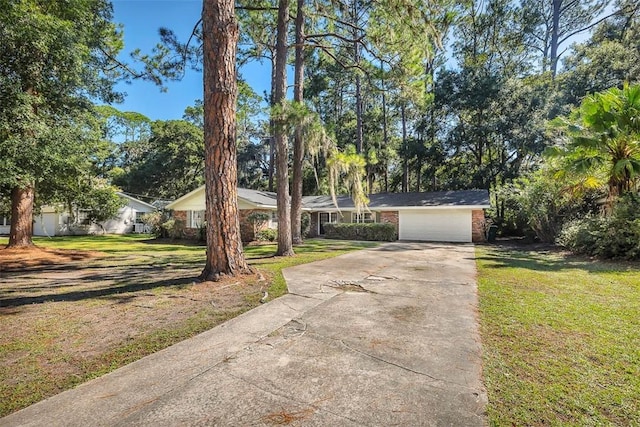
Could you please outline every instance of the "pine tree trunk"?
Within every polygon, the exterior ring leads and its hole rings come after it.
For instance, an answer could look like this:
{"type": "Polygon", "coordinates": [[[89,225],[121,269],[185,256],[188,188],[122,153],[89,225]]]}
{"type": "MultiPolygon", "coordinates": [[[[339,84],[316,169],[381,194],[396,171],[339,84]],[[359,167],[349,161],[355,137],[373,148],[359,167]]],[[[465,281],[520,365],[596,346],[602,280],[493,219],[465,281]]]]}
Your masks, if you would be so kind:
{"type": "Polygon", "coordinates": [[[235,111],[237,94],[236,68],[236,54],[238,35],[238,26],[236,20],[233,0],[205,0],[203,6],[204,98],[205,172],[206,224],[207,250],[205,267],[201,275],[201,280],[219,280],[222,276],[244,274],[250,271],[243,254],[240,233],[237,198],[236,119],[235,111]]]}
{"type": "MultiPolygon", "coordinates": [[[[302,131],[298,125],[295,131],[294,137],[293,156],[292,182],[291,195],[291,218],[292,244],[297,245],[303,243],[301,225],[302,205],[304,145],[302,131]]],[[[304,41],[304,0],[297,0],[297,13],[295,23],[295,40],[296,44],[295,51],[294,92],[294,101],[302,105],[304,102],[304,53],[303,45],[304,41]]]]}
{"type": "Polygon", "coordinates": [[[405,111],[405,107],[402,103],[401,110],[402,134],[403,158],[403,169],[402,188],[402,192],[408,192],[409,180],[409,164],[408,159],[407,132],[406,116],[405,111]]]}
{"type": "Polygon", "coordinates": [[[550,52],[550,65],[552,77],[555,78],[557,71],[558,59],[558,55],[557,53],[558,49],[560,17],[562,4],[562,0],[553,0],[552,31],[551,37],[550,52]]]}
{"type": "MultiPolygon", "coordinates": [[[[275,124],[273,118],[270,118],[269,123],[270,136],[269,139],[269,147],[270,151],[269,164],[268,189],[270,192],[274,191],[275,158],[275,141],[274,137],[275,131],[275,124]]],[[[275,106],[275,91],[276,81],[275,58],[276,57],[272,56],[271,65],[271,87],[269,99],[271,109],[275,106]]]]}
{"type": "MultiPolygon", "coordinates": [[[[356,148],[358,153],[363,153],[364,149],[363,114],[363,105],[361,89],[361,80],[357,69],[356,71],[355,81],[356,123],[356,148]]],[[[354,63],[357,67],[360,63],[360,48],[359,43],[360,31],[358,28],[359,21],[358,14],[358,0],[353,0],[353,12],[354,25],[353,30],[354,46],[354,63]]]]}
{"type": "MultiPolygon", "coordinates": [[[[382,104],[383,126],[383,146],[384,148],[388,147],[388,138],[387,119],[386,96],[386,92],[384,76],[384,72],[383,63],[381,59],[381,66],[380,64],[382,79],[381,83],[382,91],[382,104]]],[[[389,165],[385,158],[384,173],[384,192],[388,192],[388,173],[389,165]]]]}
{"type": "Polygon", "coordinates": [[[20,247],[25,247],[32,246],[33,224],[34,188],[32,184],[24,188],[16,187],[12,189],[11,198],[12,207],[11,212],[11,220],[9,240],[7,248],[20,247]]]}
{"type": "MultiPolygon", "coordinates": [[[[292,244],[289,185],[288,162],[288,138],[285,132],[284,117],[277,117],[275,121],[276,171],[277,187],[278,240],[277,256],[290,256],[294,254],[292,244]]],[[[276,64],[275,105],[282,105],[285,100],[286,93],[287,37],[289,0],[279,0],[276,45],[276,64]]]]}

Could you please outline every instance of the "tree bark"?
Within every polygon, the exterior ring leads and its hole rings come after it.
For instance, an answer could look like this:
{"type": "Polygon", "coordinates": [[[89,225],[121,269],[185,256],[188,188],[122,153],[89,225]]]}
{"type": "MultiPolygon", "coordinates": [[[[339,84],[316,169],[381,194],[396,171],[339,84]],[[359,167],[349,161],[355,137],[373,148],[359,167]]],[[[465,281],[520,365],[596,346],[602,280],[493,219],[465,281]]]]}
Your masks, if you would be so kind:
{"type": "MultiPolygon", "coordinates": [[[[272,116],[270,117],[269,124],[269,129],[270,133],[269,140],[270,155],[269,164],[268,191],[273,192],[274,190],[275,159],[275,141],[274,137],[275,131],[275,124],[272,116]]],[[[275,56],[272,55],[271,64],[271,87],[269,100],[271,109],[275,106],[275,93],[276,79],[275,60],[275,56]]]]}
{"type": "MultiPolygon", "coordinates": [[[[355,80],[356,126],[356,145],[357,153],[361,154],[364,150],[363,112],[363,106],[361,90],[361,80],[357,69],[356,71],[355,80]]],[[[354,22],[353,31],[354,45],[354,63],[357,67],[360,63],[360,48],[358,40],[360,36],[358,12],[358,0],[354,0],[353,3],[353,10],[352,10],[354,22]]]]}
{"type": "MultiPolygon", "coordinates": [[[[383,145],[385,148],[389,146],[388,139],[387,119],[386,96],[386,92],[384,76],[384,68],[382,60],[380,62],[381,73],[382,79],[381,83],[382,93],[382,103],[383,125],[383,145]]],[[[388,161],[385,160],[384,171],[384,192],[388,192],[388,170],[389,168],[388,161]]]]}
{"type": "MultiPolygon", "coordinates": [[[[288,138],[286,134],[283,114],[279,114],[275,121],[276,170],[277,188],[278,239],[277,256],[289,256],[294,255],[292,244],[288,166],[288,138]]],[[[279,0],[276,45],[276,63],[275,105],[283,105],[286,95],[287,39],[289,0],[279,0]]]]}
{"type": "Polygon", "coordinates": [[[206,224],[207,250],[205,267],[201,275],[201,280],[218,280],[224,276],[242,274],[250,272],[243,253],[240,232],[237,198],[236,118],[237,82],[236,77],[236,51],[239,31],[235,16],[234,0],[205,0],[203,4],[204,101],[205,172],[206,224]]]}
{"type": "Polygon", "coordinates": [[[409,155],[408,150],[407,133],[407,129],[405,107],[404,102],[401,107],[402,136],[403,156],[403,169],[402,188],[402,192],[408,192],[409,180],[409,164],[408,159],[409,155]]]}
{"type": "Polygon", "coordinates": [[[557,55],[559,40],[559,33],[560,17],[562,4],[562,0],[553,0],[552,5],[553,9],[552,22],[552,29],[550,49],[550,65],[552,76],[552,78],[555,78],[557,71],[558,55],[557,55]]]}
{"type": "Polygon", "coordinates": [[[23,188],[18,187],[12,188],[11,199],[12,203],[10,233],[7,248],[22,247],[32,246],[33,226],[34,186],[29,185],[23,188]]]}
{"type": "MultiPolygon", "coordinates": [[[[292,181],[291,196],[291,220],[292,242],[295,246],[303,243],[301,225],[302,205],[304,144],[301,127],[297,125],[294,136],[293,157],[292,181]]],[[[296,45],[295,50],[294,87],[294,101],[301,106],[304,102],[304,51],[303,47],[304,41],[304,0],[297,0],[297,12],[295,22],[295,41],[296,45]]]]}

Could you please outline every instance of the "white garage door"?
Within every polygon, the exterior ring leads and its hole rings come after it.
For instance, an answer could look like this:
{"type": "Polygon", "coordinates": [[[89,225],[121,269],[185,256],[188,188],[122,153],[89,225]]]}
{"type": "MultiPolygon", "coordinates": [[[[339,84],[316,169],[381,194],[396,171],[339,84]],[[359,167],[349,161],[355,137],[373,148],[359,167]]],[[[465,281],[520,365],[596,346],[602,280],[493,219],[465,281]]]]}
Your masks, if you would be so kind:
{"type": "Polygon", "coordinates": [[[399,211],[399,236],[400,240],[438,241],[447,242],[472,242],[472,219],[471,210],[418,210],[412,211],[399,211]]]}
{"type": "Polygon", "coordinates": [[[57,213],[43,213],[40,215],[35,217],[33,233],[36,236],[54,236],[56,232],[56,227],[57,213]]]}

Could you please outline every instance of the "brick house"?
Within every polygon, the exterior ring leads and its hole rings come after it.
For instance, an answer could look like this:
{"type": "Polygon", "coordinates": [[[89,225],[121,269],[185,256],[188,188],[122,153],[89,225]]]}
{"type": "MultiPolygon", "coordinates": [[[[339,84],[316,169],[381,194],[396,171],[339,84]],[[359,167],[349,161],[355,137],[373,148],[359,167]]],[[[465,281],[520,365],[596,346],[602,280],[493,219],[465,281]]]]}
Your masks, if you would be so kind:
{"type": "MultiPolygon", "coordinates": [[[[304,196],[302,209],[310,214],[310,236],[315,237],[324,235],[323,225],[327,223],[362,222],[367,223],[378,222],[395,224],[399,240],[462,242],[480,242],[485,240],[485,221],[484,210],[490,207],[488,190],[465,190],[461,191],[370,194],[368,209],[363,212],[356,212],[350,196],[337,196],[337,207],[330,196],[304,196]]],[[[246,242],[254,240],[256,231],[248,219],[249,215],[254,212],[264,212],[270,215],[270,220],[262,227],[277,228],[276,203],[276,194],[271,192],[238,188],[238,200],[242,240],[246,242]]],[[[203,222],[205,205],[204,185],[168,205],[166,209],[172,209],[175,218],[184,222],[186,234],[195,238],[203,222]]]]}

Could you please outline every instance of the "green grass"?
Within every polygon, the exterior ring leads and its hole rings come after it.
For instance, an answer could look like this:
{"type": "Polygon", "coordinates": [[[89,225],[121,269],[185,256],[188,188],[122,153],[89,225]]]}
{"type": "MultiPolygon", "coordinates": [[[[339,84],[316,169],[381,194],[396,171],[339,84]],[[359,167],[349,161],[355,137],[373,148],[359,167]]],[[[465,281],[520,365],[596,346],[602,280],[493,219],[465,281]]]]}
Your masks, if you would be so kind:
{"type": "Polygon", "coordinates": [[[489,397],[488,413],[491,425],[573,425],[588,426],[611,425],[640,425],[640,265],[636,263],[610,263],[568,256],[557,252],[537,252],[484,246],[477,248],[481,324],[484,364],[484,375],[489,397]]]}

